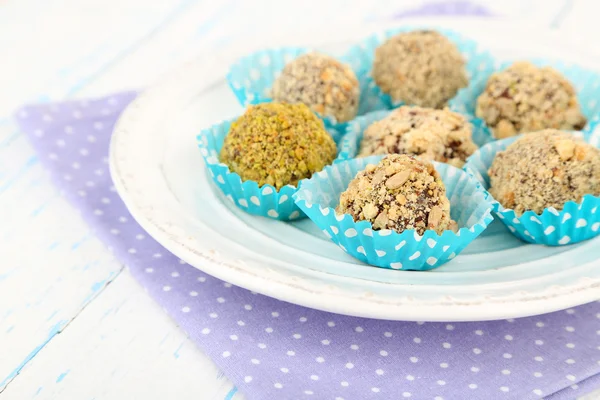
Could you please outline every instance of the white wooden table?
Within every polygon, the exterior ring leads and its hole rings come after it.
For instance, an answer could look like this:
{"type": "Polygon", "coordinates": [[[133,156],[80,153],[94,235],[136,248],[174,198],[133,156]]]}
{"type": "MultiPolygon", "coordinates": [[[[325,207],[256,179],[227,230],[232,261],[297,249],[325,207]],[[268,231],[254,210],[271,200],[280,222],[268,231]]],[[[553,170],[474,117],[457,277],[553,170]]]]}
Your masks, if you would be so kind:
{"type": "MultiPolygon", "coordinates": [[[[419,6],[420,1],[294,1],[124,0],[0,0],[0,238],[0,394],[2,399],[239,399],[244,398],[132,278],[122,264],[110,254],[53,186],[24,136],[19,133],[9,116],[21,103],[100,95],[131,88],[142,88],[170,69],[186,60],[215,49],[221,49],[253,32],[305,28],[311,24],[339,23],[389,17],[394,12],[419,6]],[[304,15],[307,21],[297,20],[304,15]]],[[[565,1],[527,0],[495,2],[475,1],[504,18],[530,22],[532,26],[554,27],[568,33],[592,34],[600,9],[594,0],[565,1]]]]}

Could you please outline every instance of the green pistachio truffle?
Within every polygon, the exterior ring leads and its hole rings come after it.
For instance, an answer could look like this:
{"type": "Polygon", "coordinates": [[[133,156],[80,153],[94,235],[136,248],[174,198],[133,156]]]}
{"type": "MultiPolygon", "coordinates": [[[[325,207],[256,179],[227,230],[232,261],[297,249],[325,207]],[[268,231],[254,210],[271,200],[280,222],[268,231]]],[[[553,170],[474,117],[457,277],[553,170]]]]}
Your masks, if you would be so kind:
{"type": "Polygon", "coordinates": [[[220,155],[220,161],[228,165],[231,171],[240,175],[243,181],[251,180],[257,182],[259,186],[270,184],[278,190],[287,185],[297,186],[300,180],[311,177],[313,173],[320,171],[334,160],[336,153],[335,143],[324,127],[323,123],[305,104],[265,103],[249,107],[244,114],[232,123],[223,145],[220,155]]]}

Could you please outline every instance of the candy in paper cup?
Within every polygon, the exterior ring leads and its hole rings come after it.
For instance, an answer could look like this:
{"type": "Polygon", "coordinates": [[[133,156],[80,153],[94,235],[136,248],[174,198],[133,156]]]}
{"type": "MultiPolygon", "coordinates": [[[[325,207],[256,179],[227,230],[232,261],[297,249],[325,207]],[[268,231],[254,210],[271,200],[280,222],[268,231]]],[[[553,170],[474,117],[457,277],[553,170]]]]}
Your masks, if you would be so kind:
{"type": "MultiPolygon", "coordinates": [[[[600,233],[600,197],[585,194],[581,202],[568,201],[561,210],[557,210],[553,207],[545,208],[541,215],[528,210],[519,217],[513,209],[504,208],[488,191],[487,196],[493,206],[495,215],[504,223],[513,235],[527,242],[555,246],[571,244],[592,238],[600,233]]],[[[490,186],[490,180],[488,172],[497,153],[505,149],[523,135],[496,141],[483,146],[467,160],[464,170],[480,182],[487,191],[490,186]]]]}
{"type": "MultiPolygon", "coordinates": [[[[577,96],[582,112],[589,119],[584,131],[590,132],[597,126],[600,121],[600,73],[582,68],[575,65],[553,60],[539,59],[527,60],[539,67],[548,66],[553,68],[560,72],[566,79],[572,83],[576,90],[577,96]]],[[[492,70],[483,71],[476,80],[472,80],[467,88],[460,91],[449,103],[449,107],[453,110],[463,114],[475,116],[476,104],[478,98],[485,89],[488,80],[492,73],[504,70],[514,63],[513,61],[500,63],[492,70]]]]}
{"type": "MultiPolygon", "coordinates": [[[[343,160],[354,158],[358,154],[363,137],[364,131],[372,124],[388,116],[394,110],[383,110],[369,113],[355,119],[348,124],[345,135],[343,135],[339,144],[339,152],[338,157],[335,162],[339,162],[343,160]]],[[[467,118],[472,126],[472,138],[475,144],[480,147],[493,140],[490,130],[481,119],[466,115],[467,118]]]]}
{"type": "MultiPolygon", "coordinates": [[[[261,50],[239,59],[231,66],[227,78],[229,84],[240,103],[244,106],[272,101],[271,89],[275,81],[287,63],[304,54],[315,50],[301,47],[287,47],[275,49],[261,50]]],[[[368,78],[363,74],[359,80],[360,92],[358,115],[362,115],[370,111],[387,108],[370,87],[368,78]]],[[[331,128],[341,133],[345,130],[347,122],[340,123],[332,116],[321,116],[327,128],[331,128]]],[[[337,58],[342,62],[352,66],[357,64],[346,58],[337,58]]],[[[335,139],[335,133],[328,129],[333,134],[335,139]]]]}
{"type": "MultiPolygon", "coordinates": [[[[350,64],[357,73],[359,81],[365,81],[370,93],[375,95],[389,108],[394,108],[404,104],[402,101],[393,101],[389,95],[382,92],[376,84],[371,74],[376,49],[391,37],[400,33],[426,29],[434,29],[454,43],[465,58],[466,62],[465,68],[470,82],[474,80],[479,80],[481,76],[489,75],[494,69],[495,61],[489,53],[480,49],[476,41],[467,38],[451,30],[428,27],[407,26],[399,28],[396,28],[372,35],[362,41],[358,44],[351,47],[344,57],[350,64]]],[[[464,88],[457,93],[458,95],[464,88]]]]}
{"type": "Polygon", "coordinates": [[[280,220],[296,220],[305,216],[295,203],[292,197],[298,189],[290,185],[282,187],[278,192],[274,186],[266,184],[260,187],[256,181],[242,181],[240,175],[231,171],[228,166],[219,161],[219,154],[225,138],[229,131],[230,125],[235,120],[228,120],[204,130],[197,136],[198,144],[208,170],[215,184],[224,194],[230,200],[237,206],[248,213],[280,220]]]}
{"type": "Polygon", "coordinates": [[[336,214],[335,208],[338,204],[341,193],[345,191],[352,179],[369,164],[377,164],[384,156],[372,156],[370,157],[348,160],[327,167],[304,182],[294,197],[297,204],[308,216],[332,241],[349,254],[366,263],[385,268],[405,270],[427,270],[435,268],[454,258],[486,228],[493,218],[491,214],[492,207],[479,183],[462,170],[442,163],[433,163],[444,182],[451,205],[451,217],[457,222],[460,229],[457,233],[447,230],[440,235],[430,229],[423,235],[417,234],[415,230],[407,230],[401,233],[390,230],[373,230],[370,222],[364,221],[355,222],[350,214],[336,214]]]}

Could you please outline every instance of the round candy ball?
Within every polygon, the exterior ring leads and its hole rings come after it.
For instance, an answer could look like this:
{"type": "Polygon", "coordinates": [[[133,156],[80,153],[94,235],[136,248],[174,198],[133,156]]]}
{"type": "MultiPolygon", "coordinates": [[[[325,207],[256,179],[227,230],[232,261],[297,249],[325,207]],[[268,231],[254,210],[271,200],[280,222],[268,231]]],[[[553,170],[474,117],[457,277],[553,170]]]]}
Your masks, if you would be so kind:
{"type": "Polygon", "coordinates": [[[339,214],[350,214],[355,221],[365,220],[371,222],[374,230],[390,229],[399,233],[411,228],[421,235],[427,230],[433,230],[439,234],[448,229],[456,230],[456,223],[450,218],[450,205],[443,182],[431,163],[419,160],[411,155],[387,155],[376,165],[370,164],[351,181],[346,191],[341,194],[339,204],[335,211],[339,214]]]}
{"type": "Polygon", "coordinates": [[[600,150],[566,132],[555,130],[544,130],[525,135],[518,139],[503,151],[496,154],[488,173],[490,178],[490,192],[494,198],[506,208],[513,209],[519,216],[529,209],[540,215],[549,206],[561,211],[566,202],[571,201],[580,202],[585,194],[600,195],[600,150]]]}
{"type": "Polygon", "coordinates": [[[278,189],[287,185],[297,186],[299,181],[309,177],[315,172],[320,171],[336,157],[336,145],[324,127],[323,122],[303,104],[265,103],[249,107],[244,114],[232,123],[220,153],[220,161],[228,165],[231,171],[239,174],[243,181],[251,180],[257,182],[259,186],[269,184],[278,189]]]}
{"type": "Polygon", "coordinates": [[[428,108],[402,106],[381,120],[370,125],[364,132],[358,156],[362,157],[377,154],[409,154],[416,155],[425,160],[433,160],[450,164],[457,167],[462,167],[467,159],[478,147],[472,140],[472,127],[465,117],[447,109],[439,110],[428,108]]]}
{"type": "Polygon", "coordinates": [[[376,83],[384,93],[389,94],[394,102],[403,102],[410,105],[416,105],[435,108],[443,108],[450,99],[455,96],[459,89],[466,86],[468,82],[467,74],[465,68],[465,60],[455,44],[439,33],[425,30],[400,33],[390,38],[376,49],[372,73],[374,79],[376,83]]]}
{"type": "Polygon", "coordinates": [[[314,52],[302,55],[287,64],[273,85],[271,94],[274,101],[289,103],[303,103],[315,112],[324,117],[333,117],[338,122],[345,122],[354,118],[358,111],[360,92],[359,84],[355,74],[351,68],[332,57],[314,52]]]}
{"type": "Polygon", "coordinates": [[[496,138],[505,138],[521,133],[526,133],[549,128],[568,130],[580,130],[586,125],[586,117],[582,114],[573,85],[557,71],[549,67],[538,67],[528,62],[516,62],[503,71],[492,74],[487,83],[485,91],[477,98],[476,115],[484,120],[492,130],[496,138]]]}

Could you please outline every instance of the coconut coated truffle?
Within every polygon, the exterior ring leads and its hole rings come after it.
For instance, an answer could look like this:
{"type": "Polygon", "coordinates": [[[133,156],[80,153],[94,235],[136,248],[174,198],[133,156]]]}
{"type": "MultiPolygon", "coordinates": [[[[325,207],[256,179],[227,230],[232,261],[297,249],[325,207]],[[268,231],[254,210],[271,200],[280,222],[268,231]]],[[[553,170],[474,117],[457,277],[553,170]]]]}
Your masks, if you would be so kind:
{"type": "Polygon", "coordinates": [[[372,73],[374,80],[383,92],[390,95],[394,102],[401,101],[410,105],[417,105],[425,107],[440,108],[444,107],[449,99],[455,96],[459,89],[466,86],[468,82],[467,74],[465,68],[465,60],[454,43],[436,31],[414,31],[398,34],[390,38],[376,49],[372,73]]]}
{"type": "Polygon", "coordinates": [[[275,101],[289,103],[302,103],[321,116],[334,117],[337,122],[345,122],[354,118],[358,111],[360,92],[359,84],[355,74],[350,67],[329,56],[314,52],[300,56],[286,65],[274,84],[272,90],[272,96],[275,101]]]}
{"type": "Polygon", "coordinates": [[[376,165],[370,164],[351,181],[346,191],[341,194],[339,204],[335,211],[339,214],[350,214],[355,221],[365,220],[371,222],[374,230],[390,229],[400,233],[408,229],[414,229],[422,236],[426,230],[434,230],[439,234],[448,229],[456,230],[456,223],[450,219],[450,205],[443,182],[431,163],[419,160],[412,156],[395,154],[386,156],[376,165]]]}
{"type": "Polygon", "coordinates": [[[528,62],[516,62],[503,71],[492,74],[488,81],[484,91],[477,100],[476,115],[481,118],[491,127],[496,138],[505,138],[521,133],[526,133],[549,128],[567,130],[580,130],[586,125],[586,117],[582,114],[573,85],[557,71],[549,67],[538,67],[528,62]]]}
{"type": "Polygon", "coordinates": [[[278,190],[282,187],[288,185],[296,186],[301,179],[309,178],[314,172],[320,171],[336,157],[336,145],[324,127],[323,122],[303,104],[294,104],[265,103],[249,107],[244,114],[232,123],[220,153],[220,161],[228,165],[231,171],[239,174],[243,181],[251,180],[257,182],[259,186],[270,184],[278,190]]]}
{"type": "Polygon", "coordinates": [[[472,126],[463,116],[447,109],[439,110],[428,108],[402,106],[394,111],[385,118],[370,125],[364,132],[358,156],[361,157],[378,154],[409,154],[416,155],[425,160],[433,160],[450,164],[457,167],[462,167],[468,157],[478,148],[472,140],[472,126]]]}
{"type": "Polygon", "coordinates": [[[490,194],[506,208],[513,209],[519,216],[529,209],[540,215],[545,208],[552,207],[560,211],[566,202],[571,201],[580,202],[585,194],[600,195],[600,150],[566,132],[550,129],[524,135],[502,151],[497,154],[489,170],[490,184],[490,194]]]}

